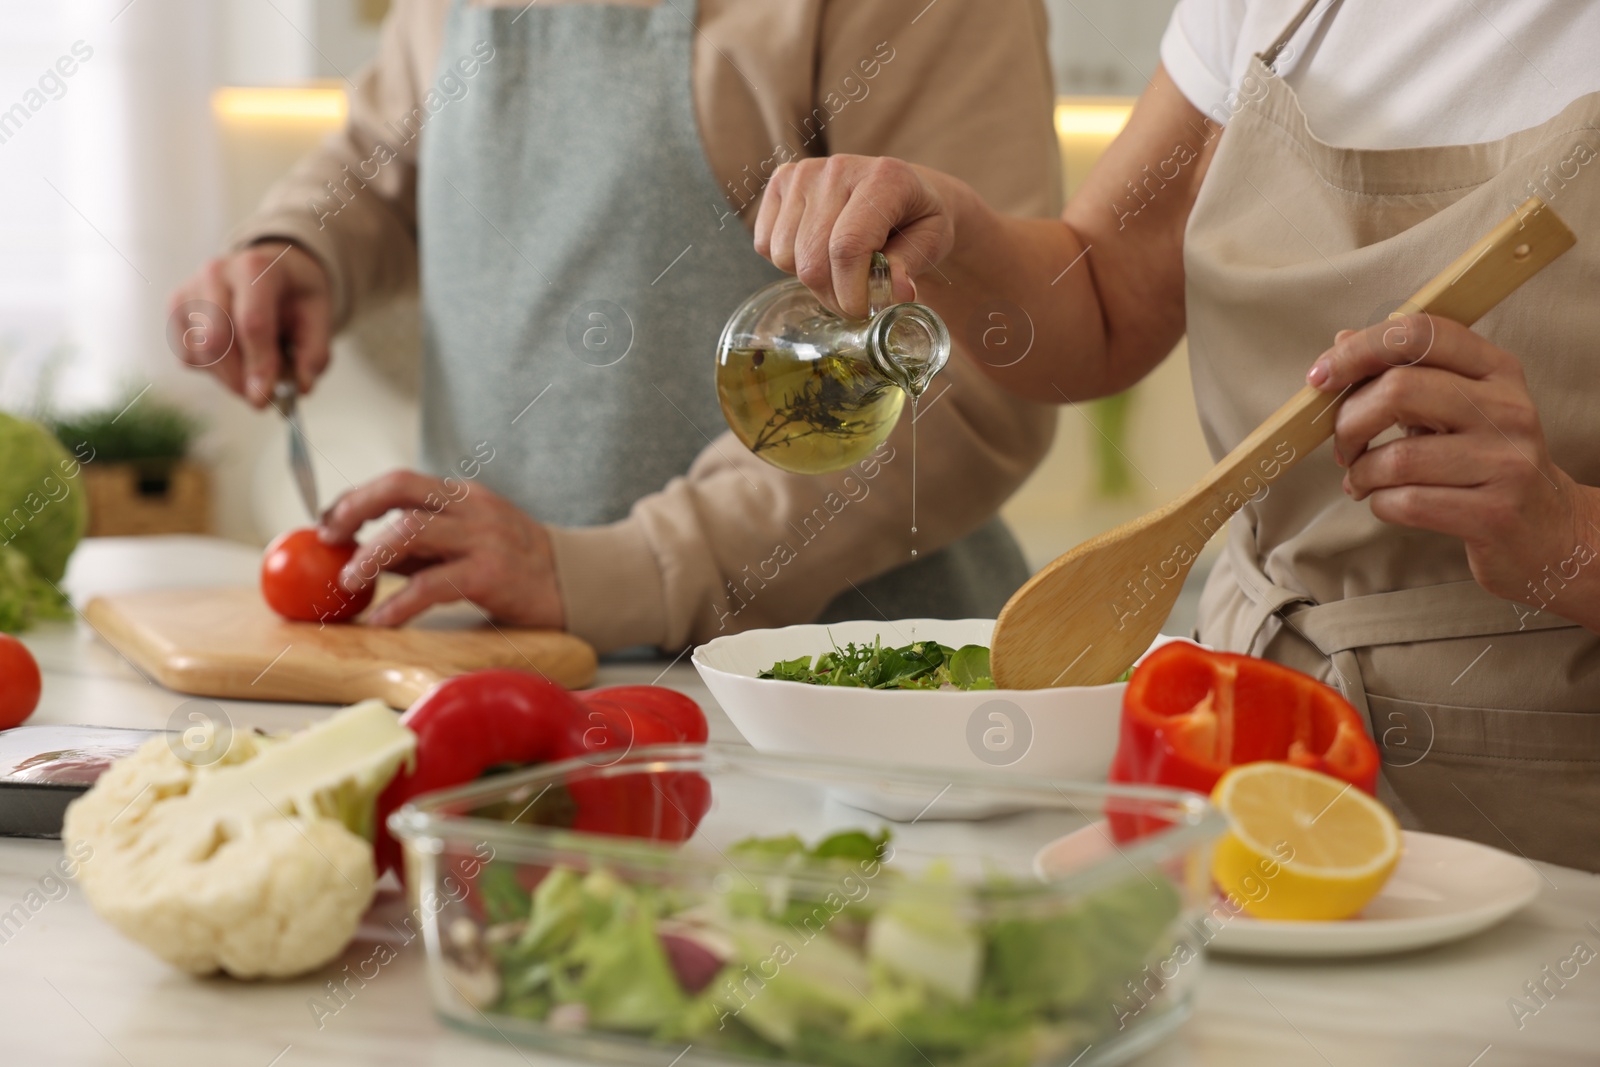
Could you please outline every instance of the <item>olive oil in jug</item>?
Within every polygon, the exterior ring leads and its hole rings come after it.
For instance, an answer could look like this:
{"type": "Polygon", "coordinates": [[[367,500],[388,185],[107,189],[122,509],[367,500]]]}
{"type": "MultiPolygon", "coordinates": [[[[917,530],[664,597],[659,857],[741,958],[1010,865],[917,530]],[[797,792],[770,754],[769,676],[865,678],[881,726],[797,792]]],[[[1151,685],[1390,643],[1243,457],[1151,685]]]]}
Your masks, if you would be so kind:
{"type": "Polygon", "coordinates": [[[716,381],[721,408],[729,425],[744,446],[773,465],[795,473],[816,474],[843,469],[863,460],[891,434],[909,396],[915,401],[950,358],[950,337],[944,324],[932,310],[915,303],[891,305],[888,261],[879,253],[872,262],[869,321],[845,320],[823,307],[798,280],[788,279],[757,292],[730,318],[718,346],[716,381]]]}

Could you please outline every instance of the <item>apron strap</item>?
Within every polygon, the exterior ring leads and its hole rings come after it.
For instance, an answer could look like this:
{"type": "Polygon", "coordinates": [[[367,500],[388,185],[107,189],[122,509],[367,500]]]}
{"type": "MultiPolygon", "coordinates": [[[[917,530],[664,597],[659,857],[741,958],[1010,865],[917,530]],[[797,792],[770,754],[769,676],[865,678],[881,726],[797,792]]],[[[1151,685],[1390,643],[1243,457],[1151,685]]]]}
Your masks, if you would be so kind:
{"type": "Polygon", "coordinates": [[[1324,654],[1370,646],[1486,636],[1515,632],[1578,627],[1575,622],[1493,596],[1474,581],[1469,580],[1355,597],[1335,602],[1298,607],[1287,612],[1285,617],[1324,654]]]}
{"type": "Polygon", "coordinates": [[[1265,643],[1263,635],[1268,620],[1292,605],[1313,603],[1308,596],[1272,583],[1253,562],[1246,566],[1240,566],[1242,553],[1236,553],[1233,561],[1235,574],[1250,603],[1241,620],[1242,631],[1249,635],[1248,652],[1258,656],[1263,650],[1265,643]]]}
{"type": "MultiPolygon", "coordinates": [[[[1256,56],[1267,69],[1276,72],[1275,63],[1292,38],[1313,13],[1318,6],[1329,0],[1308,0],[1276,40],[1256,56]]],[[[1330,0],[1327,11],[1331,12],[1339,6],[1342,0],[1330,0]]]]}
{"type": "Polygon", "coordinates": [[[1229,538],[1226,548],[1234,577],[1249,602],[1240,620],[1240,629],[1245,638],[1245,650],[1251,654],[1260,656],[1273,635],[1267,632],[1267,621],[1276,617],[1329,660],[1335,687],[1364,717],[1373,736],[1377,737],[1359,664],[1352,650],[1326,650],[1303,632],[1294,620],[1299,616],[1285,609],[1300,606],[1300,614],[1319,607],[1310,595],[1274,583],[1260,567],[1254,532],[1243,520],[1236,518],[1229,528],[1229,538]]]}
{"type": "Polygon", "coordinates": [[[1323,604],[1304,593],[1276,584],[1265,574],[1259,563],[1254,533],[1245,522],[1237,520],[1230,526],[1228,548],[1233,575],[1250,603],[1241,619],[1241,633],[1253,655],[1263,651],[1266,622],[1275,616],[1329,660],[1340,692],[1371,722],[1371,713],[1356,650],[1368,647],[1578,627],[1575,622],[1496,597],[1471,580],[1446,583],[1348,598],[1323,604]]]}
{"type": "Polygon", "coordinates": [[[1263,650],[1266,640],[1263,636],[1267,621],[1291,605],[1316,603],[1309,595],[1277,584],[1267,577],[1257,562],[1258,556],[1254,532],[1241,518],[1229,525],[1227,548],[1234,577],[1249,601],[1239,622],[1238,632],[1245,639],[1243,650],[1258,656],[1263,650]]]}

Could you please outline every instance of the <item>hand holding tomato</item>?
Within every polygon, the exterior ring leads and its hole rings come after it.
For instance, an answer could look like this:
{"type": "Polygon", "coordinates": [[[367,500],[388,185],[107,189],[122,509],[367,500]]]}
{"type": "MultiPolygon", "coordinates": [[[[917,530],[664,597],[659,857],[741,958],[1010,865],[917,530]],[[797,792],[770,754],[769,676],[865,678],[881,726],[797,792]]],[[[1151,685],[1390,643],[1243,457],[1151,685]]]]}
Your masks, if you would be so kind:
{"type": "Polygon", "coordinates": [[[344,494],[325,512],[318,534],[330,543],[348,542],[364,523],[394,510],[400,513],[379,536],[365,543],[344,568],[343,588],[370,592],[381,570],[413,576],[404,589],[378,606],[366,621],[375,626],[399,626],[434,604],[466,599],[497,620],[519,626],[563,629],[566,621],[564,602],[557,582],[551,538],[543,526],[507,500],[480,484],[432,477],[408,471],[395,471],[344,494]]]}
{"type": "Polygon", "coordinates": [[[263,596],[275,612],[290,620],[314,622],[344,622],[356,616],[370,604],[374,594],[371,586],[352,591],[339,585],[339,575],[360,547],[354,540],[332,545],[320,538],[315,528],[302,528],[283,533],[269,545],[263,558],[261,580],[263,596]]]}
{"type": "Polygon", "coordinates": [[[8,634],[0,633],[0,729],[9,729],[23,723],[36,708],[40,697],[42,685],[40,670],[30,652],[22,642],[8,634]]]}

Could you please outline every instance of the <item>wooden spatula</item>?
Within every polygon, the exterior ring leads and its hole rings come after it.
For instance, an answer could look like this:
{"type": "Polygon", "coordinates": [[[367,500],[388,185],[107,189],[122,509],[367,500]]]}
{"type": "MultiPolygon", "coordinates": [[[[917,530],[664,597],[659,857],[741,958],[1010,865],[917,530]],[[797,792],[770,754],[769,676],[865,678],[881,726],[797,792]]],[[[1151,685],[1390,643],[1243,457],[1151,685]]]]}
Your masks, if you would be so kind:
{"type": "MultiPolygon", "coordinates": [[[[991,664],[997,687],[1022,689],[1103,684],[1116,680],[1160,632],[1202,547],[1252,495],[1331,436],[1342,394],[1334,398],[1308,385],[1248,436],[1185,495],[1161,509],[1091,539],[1053,561],[1014,594],[1000,614],[992,639],[991,664]]],[[[1576,242],[1573,233],[1542,200],[1532,197],[1394,312],[1393,316],[1425,312],[1470,325],[1576,242]]]]}

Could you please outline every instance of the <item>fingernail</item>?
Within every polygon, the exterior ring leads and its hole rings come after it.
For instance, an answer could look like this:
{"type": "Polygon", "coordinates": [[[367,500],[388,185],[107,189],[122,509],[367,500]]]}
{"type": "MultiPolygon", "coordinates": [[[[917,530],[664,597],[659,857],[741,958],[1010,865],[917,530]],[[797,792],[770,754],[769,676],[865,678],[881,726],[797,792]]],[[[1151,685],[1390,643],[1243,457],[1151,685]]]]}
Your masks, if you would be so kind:
{"type": "Polygon", "coordinates": [[[1329,378],[1329,371],[1325,363],[1319,361],[1312,367],[1308,373],[1307,378],[1310,384],[1319,387],[1327,382],[1329,378]]]}
{"type": "Polygon", "coordinates": [[[361,581],[357,569],[352,566],[341,570],[338,579],[339,585],[348,592],[358,592],[361,587],[361,581]]]}
{"type": "Polygon", "coordinates": [[[1334,340],[1336,344],[1357,331],[1349,329],[1342,329],[1337,331],[1334,340]]]}
{"type": "Polygon", "coordinates": [[[1334,455],[1337,465],[1342,468],[1348,466],[1341,451],[1336,446],[1334,450],[1334,455]]]}

